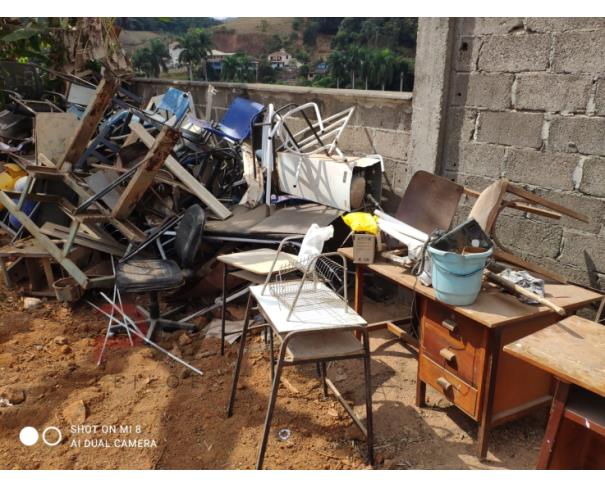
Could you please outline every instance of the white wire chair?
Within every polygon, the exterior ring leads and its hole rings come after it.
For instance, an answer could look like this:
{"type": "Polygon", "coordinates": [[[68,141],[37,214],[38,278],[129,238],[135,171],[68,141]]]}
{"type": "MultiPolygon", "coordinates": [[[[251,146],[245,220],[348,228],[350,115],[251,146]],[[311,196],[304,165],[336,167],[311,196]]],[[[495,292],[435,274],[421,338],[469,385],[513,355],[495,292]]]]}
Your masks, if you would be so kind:
{"type": "Polygon", "coordinates": [[[329,252],[298,259],[293,262],[276,266],[282,249],[287,242],[298,237],[292,236],[283,239],[279,246],[271,269],[267,276],[260,295],[268,293],[277,299],[280,304],[289,308],[287,317],[289,321],[296,309],[303,311],[313,309],[321,309],[326,311],[335,307],[342,307],[346,312],[348,308],[348,298],[347,263],[345,258],[337,252],[329,252]],[[298,271],[302,276],[296,277],[294,271],[298,271]],[[338,293],[342,288],[343,296],[338,293]]]}

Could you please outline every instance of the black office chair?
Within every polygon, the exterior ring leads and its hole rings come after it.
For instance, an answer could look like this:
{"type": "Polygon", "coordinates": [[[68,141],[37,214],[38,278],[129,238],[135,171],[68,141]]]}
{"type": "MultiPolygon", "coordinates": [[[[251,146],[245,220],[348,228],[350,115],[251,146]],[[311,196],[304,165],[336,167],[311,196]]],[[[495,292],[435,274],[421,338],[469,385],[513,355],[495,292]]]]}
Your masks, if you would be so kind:
{"type": "Polygon", "coordinates": [[[160,259],[136,259],[119,263],[116,270],[116,286],[120,292],[131,293],[149,293],[150,299],[149,319],[150,327],[147,334],[147,338],[151,338],[156,326],[169,331],[180,330],[197,331],[198,327],[193,324],[169,320],[161,317],[159,310],[159,292],[173,290],[179,288],[190,278],[194,275],[193,267],[196,262],[196,256],[202,240],[205,221],[205,211],[198,205],[193,205],[186,210],[184,215],[176,230],[175,247],[178,263],[172,260],[160,259]]]}

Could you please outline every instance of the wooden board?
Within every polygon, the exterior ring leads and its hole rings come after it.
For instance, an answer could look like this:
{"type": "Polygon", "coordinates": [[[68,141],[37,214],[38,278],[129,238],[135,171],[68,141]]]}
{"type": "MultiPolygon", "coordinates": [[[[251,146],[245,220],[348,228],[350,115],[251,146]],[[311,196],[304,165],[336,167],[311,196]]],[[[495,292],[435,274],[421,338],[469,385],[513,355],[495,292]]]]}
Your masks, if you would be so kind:
{"type": "MultiPolygon", "coordinates": [[[[207,189],[174,158],[169,155],[165,162],[165,165],[171,173],[187,187],[189,191],[197,197],[208,206],[217,217],[222,220],[226,219],[231,216],[231,212],[207,189]]],[[[129,126],[132,130],[148,148],[151,148],[155,140],[151,134],[139,123],[135,122],[131,122],[129,126]]]]}
{"type": "Polygon", "coordinates": [[[505,351],[546,371],[567,382],[575,384],[602,396],[605,396],[605,326],[577,316],[572,316],[539,331],[511,343],[504,347],[505,351]]]}
{"type": "Polygon", "coordinates": [[[469,215],[469,219],[474,218],[486,233],[490,234],[498,214],[508,185],[508,180],[504,179],[500,179],[495,182],[482,191],[472,208],[469,215]]]}
{"type": "MultiPolygon", "coordinates": [[[[498,288],[492,285],[486,285],[482,290],[477,299],[471,306],[452,306],[444,304],[456,312],[490,328],[494,328],[515,323],[520,321],[554,312],[546,306],[538,305],[530,305],[520,302],[515,296],[503,292],[498,288]]],[[[572,311],[602,299],[602,295],[594,291],[568,284],[545,284],[545,297],[567,311],[572,311]]],[[[414,291],[432,300],[437,300],[434,289],[422,285],[417,278],[402,267],[379,258],[375,263],[365,266],[370,270],[382,276],[398,285],[414,291]]],[[[349,260],[353,261],[353,250],[351,246],[337,250],[349,260]]]]}

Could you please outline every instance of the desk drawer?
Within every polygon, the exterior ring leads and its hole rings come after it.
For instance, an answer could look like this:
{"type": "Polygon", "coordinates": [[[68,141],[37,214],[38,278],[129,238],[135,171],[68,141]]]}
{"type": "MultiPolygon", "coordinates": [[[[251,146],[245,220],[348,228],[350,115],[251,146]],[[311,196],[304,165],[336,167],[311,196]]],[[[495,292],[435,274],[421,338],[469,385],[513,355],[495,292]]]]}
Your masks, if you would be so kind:
{"type": "Polygon", "coordinates": [[[419,376],[420,380],[428,384],[446,397],[450,401],[460,409],[473,418],[478,419],[477,407],[478,401],[478,391],[474,388],[458,378],[458,377],[441,367],[426,356],[421,354],[419,358],[419,376]]]}
{"type": "Polygon", "coordinates": [[[483,374],[487,330],[481,326],[473,323],[469,320],[436,303],[430,303],[423,314],[421,337],[422,351],[440,366],[473,386],[477,387],[483,374]]]}

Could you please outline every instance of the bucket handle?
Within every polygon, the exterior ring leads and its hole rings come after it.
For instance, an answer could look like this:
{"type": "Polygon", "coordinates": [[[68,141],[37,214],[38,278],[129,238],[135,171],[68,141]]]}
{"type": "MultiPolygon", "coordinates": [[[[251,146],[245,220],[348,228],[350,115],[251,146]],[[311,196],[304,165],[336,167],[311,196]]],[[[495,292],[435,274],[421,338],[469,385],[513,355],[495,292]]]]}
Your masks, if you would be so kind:
{"type": "Polygon", "coordinates": [[[478,269],[467,274],[461,274],[455,273],[447,269],[433,260],[433,264],[439,267],[440,270],[445,273],[452,275],[456,277],[469,277],[483,271],[485,267],[482,267],[478,269]]]}

